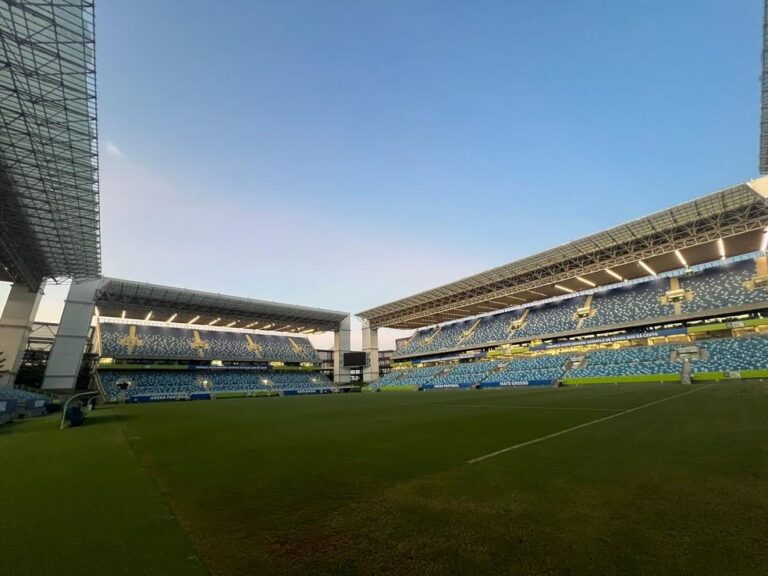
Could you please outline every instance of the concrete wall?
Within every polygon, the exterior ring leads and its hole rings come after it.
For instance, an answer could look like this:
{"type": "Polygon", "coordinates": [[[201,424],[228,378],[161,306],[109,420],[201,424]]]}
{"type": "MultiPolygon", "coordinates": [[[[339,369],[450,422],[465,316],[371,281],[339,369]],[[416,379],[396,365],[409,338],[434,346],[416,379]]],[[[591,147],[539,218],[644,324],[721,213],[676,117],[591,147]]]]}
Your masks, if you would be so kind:
{"type": "Polygon", "coordinates": [[[340,323],[339,327],[334,333],[334,382],[337,384],[348,384],[350,381],[350,369],[342,366],[344,352],[349,352],[351,347],[350,336],[350,328],[351,318],[347,317],[340,323]]]}
{"type": "Polygon", "coordinates": [[[94,299],[95,293],[101,281],[96,279],[91,281],[72,283],[67,297],[57,335],[53,345],[46,369],[43,385],[43,389],[74,389],[79,373],[95,308],[94,299]]]}
{"type": "Polygon", "coordinates": [[[13,284],[8,299],[0,317],[0,350],[5,361],[3,371],[0,375],[0,387],[13,385],[24,355],[28,340],[42,295],[42,291],[31,291],[27,286],[20,284],[13,284]]]}

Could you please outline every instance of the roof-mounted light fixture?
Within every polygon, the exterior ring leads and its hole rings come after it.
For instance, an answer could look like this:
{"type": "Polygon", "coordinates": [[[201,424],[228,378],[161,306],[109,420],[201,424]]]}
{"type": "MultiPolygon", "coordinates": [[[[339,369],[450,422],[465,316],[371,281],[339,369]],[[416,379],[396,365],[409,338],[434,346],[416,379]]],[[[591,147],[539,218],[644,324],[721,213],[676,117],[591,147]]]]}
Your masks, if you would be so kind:
{"type": "Polygon", "coordinates": [[[597,287],[596,283],[592,282],[592,281],[577,275],[576,279],[587,285],[591,287],[597,287]]]}
{"type": "Polygon", "coordinates": [[[620,275],[614,271],[609,268],[606,268],[605,271],[606,272],[615,278],[620,281],[624,281],[624,278],[620,275]]]}
{"type": "Polygon", "coordinates": [[[686,268],[690,267],[689,266],[686,260],[682,254],[679,250],[675,250],[675,254],[678,259],[682,265],[686,268]]]}
{"type": "Polygon", "coordinates": [[[725,260],[726,259],[726,255],[724,242],[723,238],[719,238],[717,242],[719,254],[721,258],[721,259],[725,260]]]}
{"type": "Polygon", "coordinates": [[[651,267],[642,260],[638,260],[638,264],[642,267],[650,274],[654,276],[658,275],[657,274],[651,267]]]}

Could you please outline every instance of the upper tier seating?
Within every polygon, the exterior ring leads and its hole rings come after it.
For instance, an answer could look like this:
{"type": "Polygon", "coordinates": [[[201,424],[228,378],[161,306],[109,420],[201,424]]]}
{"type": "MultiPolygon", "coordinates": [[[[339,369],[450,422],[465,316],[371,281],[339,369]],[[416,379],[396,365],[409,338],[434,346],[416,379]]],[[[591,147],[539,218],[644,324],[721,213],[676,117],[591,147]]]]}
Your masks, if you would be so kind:
{"type": "Polygon", "coordinates": [[[661,300],[668,288],[668,281],[664,279],[658,279],[625,287],[621,286],[605,292],[594,294],[591,307],[596,311],[593,316],[584,319],[582,328],[617,325],[638,320],[649,319],[672,315],[674,311],[674,306],[661,304],[661,300]]]}
{"type": "MultiPolygon", "coordinates": [[[[462,348],[475,345],[480,345],[494,342],[507,341],[510,337],[510,325],[515,319],[519,318],[521,314],[519,310],[483,317],[473,333],[460,344],[462,348]]],[[[470,327],[472,323],[470,320],[470,327]]]]}
{"type": "MultiPolygon", "coordinates": [[[[529,339],[576,330],[580,322],[575,317],[576,311],[586,303],[586,295],[578,294],[559,301],[538,306],[528,307],[528,315],[522,327],[510,333],[508,329],[512,320],[521,316],[526,308],[521,308],[485,317],[471,330],[476,321],[472,319],[446,325],[419,330],[408,343],[394,352],[396,358],[428,353],[435,353],[453,348],[464,349],[506,341],[529,339]]],[[[680,305],[682,314],[741,305],[765,303],[768,307],[768,288],[749,289],[743,284],[754,276],[756,267],[753,259],[740,262],[732,262],[697,272],[691,276],[679,276],[680,287],[693,293],[693,300],[684,300],[680,305]]],[[[671,286],[667,277],[625,286],[617,286],[604,292],[594,292],[591,306],[595,311],[595,315],[583,319],[580,330],[592,330],[611,326],[675,316],[675,304],[661,304],[661,298],[671,286]]]]}
{"type": "Polygon", "coordinates": [[[447,325],[441,328],[433,328],[426,330],[417,332],[412,340],[404,346],[403,350],[422,353],[433,351],[448,349],[456,346],[460,337],[461,331],[465,323],[457,323],[459,324],[447,325]]]}
{"type": "Polygon", "coordinates": [[[110,323],[100,323],[102,355],[108,357],[124,357],[190,359],[253,360],[295,362],[320,362],[319,355],[307,338],[299,336],[286,336],[217,331],[198,329],[110,323]]]}
{"type": "Polygon", "coordinates": [[[513,338],[531,337],[564,332],[577,329],[577,322],[574,318],[577,311],[583,304],[584,296],[577,296],[541,306],[531,308],[524,325],[512,334],[513,338]]]}
{"type": "Polygon", "coordinates": [[[730,263],[720,267],[716,267],[700,272],[693,276],[680,278],[681,288],[692,291],[693,300],[684,300],[682,306],[683,313],[689,313],[768,301],[768,288],[756,288],[751,290],[744,287],[744,282],[755,276],[755,263],[751,260],[730,263]]]}
{"type": "Polygon", "coordinates": [[[114,400],[147,394],[183,397],[192,393],[245,392],[321,388],[330,387],[332,383],[324,374],[317,372],[298,372],[239,370],[201,370],[161,371],[100,371],[101,382],[106,394],[110,400],[114,400]],[[118,384],[122,382],[130,382],[131,386],[127,391],[120,391],[118,384]]]}

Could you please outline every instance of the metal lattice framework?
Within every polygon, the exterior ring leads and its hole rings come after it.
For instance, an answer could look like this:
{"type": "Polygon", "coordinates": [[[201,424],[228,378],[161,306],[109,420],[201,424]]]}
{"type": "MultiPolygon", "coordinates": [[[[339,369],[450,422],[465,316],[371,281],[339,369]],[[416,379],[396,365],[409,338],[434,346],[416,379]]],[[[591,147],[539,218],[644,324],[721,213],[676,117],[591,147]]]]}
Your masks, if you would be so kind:
{"type": "Polygon", "coordinates": [[[759,169],[761,174],[768,174],[768,0],[765,0],[764,5],[763,38],[762,61],[761,92],[761,109],[760,132],[759,169]]]}
{"type": "Polygon", "coordinates": [[[348,313],[252,299],[110,278],[104,278],[95,298],[100,315],[133,319],[144,319],[151,311],[153,320],[166,320],[172,317],[175,322],[184,323],[194,319],[197,325],[204,325],[216,320],[219,326],[231,324],[235,328],[248,328],[300,333],[337,331],[341,322],[349,317],[348,313]]]}
{"type": "Polygon", "coordinates": [[[0,0],[0,265],[0,279],[22,282],[36,289],[45,278],[96,278],[100,276],[100,254],[94,16],[93,2],[72,0],[26,1],[0,0]]]}
{"type": "MultiPolygon", "coordinates": [[[[577,278],[645,260],[666,256],[678,250],[694,248],[714,241],[764,230],[768,224],[768,178],[763,178],[744,184],[738,185],[511,263],[425,292],[359,313],[373,327],[414,328],[510,307],[514,301],[521,303],[544,299],[552,294],[537,291],[577,278]]],[[[679,268],[680,264],[673,258],[668,265],[662,265],[659,270],[679,268]]],[[[737,246],[740,253],[755,250],[756,245],[737,246]]],[[[635,276],[648,275],[642,269],[635,276]]]]}

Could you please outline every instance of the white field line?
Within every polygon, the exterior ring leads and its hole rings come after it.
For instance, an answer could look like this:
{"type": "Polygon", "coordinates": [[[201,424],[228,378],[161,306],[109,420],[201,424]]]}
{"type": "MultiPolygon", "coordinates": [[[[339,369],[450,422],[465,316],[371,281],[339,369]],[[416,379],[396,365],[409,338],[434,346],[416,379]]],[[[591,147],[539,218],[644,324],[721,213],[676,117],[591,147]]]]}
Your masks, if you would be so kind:
{"type": "Polygon", "coordinates": [[[468,464],[473,464],[508,452],[531,445],[553,438],[605,421],[612,419],[681,397],[695,393],[715,385],[715,383],[711,383],[682,393],[673,395],[613,414],[603,417],[578,425],[553,433],[531,440],[510,446],[475,458],[467,461],[468,464]]]}
{"type": "Polygon", "coordinates": [[[481,404],[457,403],[441,403],[436,405],[444,407],[449,407],[453,406],[466,407],[489,408],[498,409],[525,409],[542,410],[565,411],[603,411],[616,412],[624,410],[623,408],[600,408],[578,407],[539,406],[533,405],[511,405],[499,404],[495,405],[481,404]]]}

